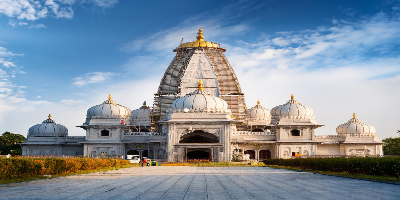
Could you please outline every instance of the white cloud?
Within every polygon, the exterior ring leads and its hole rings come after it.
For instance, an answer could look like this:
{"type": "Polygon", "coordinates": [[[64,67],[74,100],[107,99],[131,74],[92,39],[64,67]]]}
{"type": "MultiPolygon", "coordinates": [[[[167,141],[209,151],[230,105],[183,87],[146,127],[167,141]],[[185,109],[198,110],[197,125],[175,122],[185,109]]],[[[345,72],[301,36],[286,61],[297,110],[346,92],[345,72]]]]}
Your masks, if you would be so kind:
{"type": "Polygon", "coordinates": [[[32,25],[28,28],[30,29],[35,28],[36,29],[45,28],[47,27],[43,24],[34,24],[36,25],[32,25]]]}
{"type": "MultiPolygon", "coordinates": [[[[28,20],[32,21],[48,17],[63,18],[72,19],[74,14],[73,5],[78,2],[80,4],[91,4],[103,8],[110,8],[119,2],[116,0],[86,0],[82,1],[68,0],[2,0],[0,3],[0,14],[3,14],[10,18],[15,18],[18,20],[28,20]]],[[[17,23],[11,19],[8,24],[15,27],[17,23]]],[[[26,25],[24,22],[22,25],[26,25]]]]}
{"type": "Polygon", "coordinates": [[[286,40],[281,37],[277,37],[279,38],[276,38],[272,40],[274,44],[282,47],[290,45],[291,41],[290,43],[290,40],[286,40]]]}
{"type": "Polygon", "coordinates": [[[88,0],[88,2],[90,2],[97,6],[104,8],[110,8],[114,6],[114,5],[118,3],[118,0],[88,0]]]}
{"type": "Polygon", "coordinates": [[[113,76],[117,75],[117,74],[110,72],[90,72],[81,76],[74,78],[74,82],[72,84],[77,86],[79,87],[84,86],[88,84],[97,83],[103,82],[109,79],[113,76]]]}
{"type": "Polygon", "coordinates": [[[25,22],[24,22],[19,22],[18,25],[21,26],[25,26],[29,24],[25,22]]]}

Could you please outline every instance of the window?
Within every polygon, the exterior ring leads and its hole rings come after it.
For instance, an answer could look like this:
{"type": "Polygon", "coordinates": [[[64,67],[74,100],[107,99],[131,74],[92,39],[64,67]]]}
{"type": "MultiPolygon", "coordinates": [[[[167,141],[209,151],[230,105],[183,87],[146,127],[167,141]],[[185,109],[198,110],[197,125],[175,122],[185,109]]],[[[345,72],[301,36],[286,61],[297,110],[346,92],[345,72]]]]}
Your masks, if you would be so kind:
{"type": "Polygon", "coordinates": [[[101,136],[109,136],[109,130],[101,130],[101,136]]]}
{"type": "Polygon", "coordinates": [[[300,131],[296,129],[292,130],[291,131],[291,135],[294,136],[300,136],[300,131]]]}

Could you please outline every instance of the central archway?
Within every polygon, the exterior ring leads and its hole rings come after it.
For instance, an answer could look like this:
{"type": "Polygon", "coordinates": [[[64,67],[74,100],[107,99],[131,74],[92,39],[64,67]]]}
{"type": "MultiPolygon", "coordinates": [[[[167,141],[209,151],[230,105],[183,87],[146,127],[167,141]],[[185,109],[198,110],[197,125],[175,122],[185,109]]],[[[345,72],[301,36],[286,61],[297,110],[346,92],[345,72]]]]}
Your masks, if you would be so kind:
{"type": "Polygon", "coordinates": [[[183,135],[180,140],[179,143],[219,143],[219,138],[216,136],[210,133],[205,132],[200,130],[197,130],[190,133],[183,135]]]}
{"type": "Polygon", "coordinates": [[[211,161],[211,150],[209,149],[191,149],[193,150],[188,150],[187,155],[187,160],[190,161],[196,160],[211,161]]]}

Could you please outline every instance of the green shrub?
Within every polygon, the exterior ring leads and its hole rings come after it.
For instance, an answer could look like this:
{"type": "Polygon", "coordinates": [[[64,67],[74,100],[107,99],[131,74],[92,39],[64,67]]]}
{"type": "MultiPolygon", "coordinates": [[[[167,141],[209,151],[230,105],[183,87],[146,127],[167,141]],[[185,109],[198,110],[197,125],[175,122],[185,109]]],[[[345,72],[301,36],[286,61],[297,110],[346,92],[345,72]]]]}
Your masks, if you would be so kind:
{"type": "Polygon", "coordinates": [[[40,175],[47,175],[60,174],[80,171],[81,170],[89,170],[96,169],[104,167],[113,167],[123,165],[128,165],[130,164],[128,160],[104,159],[77,158],[14,158],[13,158],[0,158],[0,179],[4,179],[24,177],[28,177],[40,175]]]}
{"type": "Polygon", "coordinates": [[[350,158],[346,158],[341,157],[337,158],[309,158],[287,159],[270,159],[264,160],[264,164],[269,165],[278,165],[283,166],[298,167],[303,169],[307,169],[325,171],[342,172],[346,172],[354,174],[363,174],[370,175],[385,176],[400,177],[400,157],[382,157],[350,158]]]}

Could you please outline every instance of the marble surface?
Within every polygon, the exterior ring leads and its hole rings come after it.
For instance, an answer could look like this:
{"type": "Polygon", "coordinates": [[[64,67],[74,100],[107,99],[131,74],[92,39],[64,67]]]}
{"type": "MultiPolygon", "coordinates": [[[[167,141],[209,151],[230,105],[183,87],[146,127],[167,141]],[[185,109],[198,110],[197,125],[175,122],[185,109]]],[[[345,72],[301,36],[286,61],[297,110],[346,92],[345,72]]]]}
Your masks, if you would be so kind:
{"type": "Polygon", "coordinates": [[[0,199],[121,199],[248,199],[377,199],[400,199],[400,185],[396,185],[369,181],[286,170],[261,167],[177,167],[160,166],[156,167],[138,167],[98,173],[35,181],[0,186],[0,199]]]}

